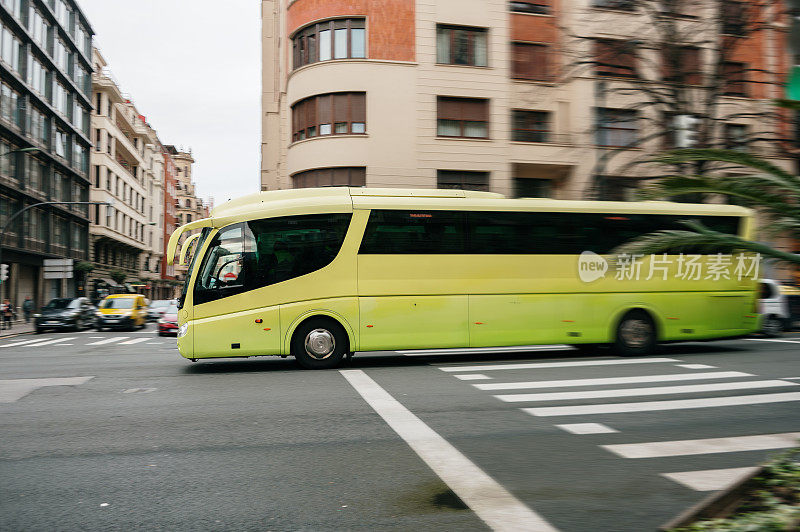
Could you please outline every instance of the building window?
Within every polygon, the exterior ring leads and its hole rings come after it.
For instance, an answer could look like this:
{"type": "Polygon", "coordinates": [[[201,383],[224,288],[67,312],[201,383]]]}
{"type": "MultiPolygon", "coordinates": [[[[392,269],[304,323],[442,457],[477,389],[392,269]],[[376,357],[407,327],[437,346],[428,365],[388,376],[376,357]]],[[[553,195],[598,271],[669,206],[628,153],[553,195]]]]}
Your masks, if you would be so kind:
{"type": "Polygon", "coordinates": [[[0,25],[0,58],[14,70],[19,73],[20,71],[20,54],[21,42],[11,31],[8,27],[0,25]]]}
{"type": "Polygon", "coordinates": [[[318,95],[299,101],[292,106],[293,135],[293,141],[297,141],[318,136],[333,135],[366,134],[366,94],[361,91],[351,93],[337,93],[318,95]]]}
{"type": "Polygon", "coordinates": [[[56,82],[53,87],[54,89],[53,100],[53,104],[56,110],[66,117],[68,113],[68,92],[60,83],[56,82]]]}
{"type": "Polygon", "coordinates": [[[47,167],[45,163],[35,158],[31,157],[29,160],[30,170],[29,174],[28,187],[33,190],[39,192],[43,192],[46,178],[47,167]]]}
{"type": "Polygon", "coordinates": [[[594,41],[594,55],[597,75],[605,77],[615,77],[632,78],[637,77],[635,46],[627,41],[619,40],[599,39],[594,41]]]}
{"type": "Polygon", "coordinates": [[[437,188],[444,189],[454,189],[484,191],[489,191],[489,172],[456,170],[437,170],[437,188]]]}
{"type": "Polygon", "coordinates": [[[0,118],[16,126],[20,125],[19,99],[20,97],[18,93],[12,89],[9,85],[3,83],[0,86],[0,118]]]}
{"type": "Polygon", "coordinates": [[[485,99],[449,97],[439,96],[437,100],[437,135],[441,137],[482,138],[488,138],[489,112],[489,100],[485,99]]]}
{"type": "Polygon", "coordinates": [[[548,179],[532,178],[514,178],[514,196],[520,198],[547,198],[551,197],[552,192],[552,180],[548,179]]]}
{"type": "Polygon", "coordinates": [[[513,110],[512,115],[513,130],[512,133],[512,140],[522,142],[531,142],[544,143],[550,141],[550,113],[542,111],[513,110]]]}
{"type": "Polygon", "coordinates": [[[514,42],[512,45],[512,78],[517,79],[541,81],[548,81],[552,79],[549,66],[548,57],[548,53],[549,47],[544,44],[536,44],[530,43],[514,42]]]}
{"type": "Polygon", "coordinates": [[[609,9],[629,11],[635,10],[636,6],[636,0],[593,0],[592,5],[594,7],[609,9]]]}
{"type": "Polygon", "coordinates": [[[509,3],[509,10],[512,12],[536,14],[550,14],[550,0],[511,0],[509,3]]]}
{"type": "Polygon", "coordinates": [[[308,64],[335,59],[366,58],[366,42],[365,19],[359,19],[336,19],[314,24],[297,32],[293,38],[293,63],[295,69],[308,64]]]}
{"type": "Polygon", "coordinates": [[[366,185],[366,167],[335,167],[331,168],[323,168],[310,170],[297,173],[292,176],[293,188],[329,187],[330,186],[347,186],[362,187],[366,185]]]}
{"type": "MultiPolygon", "coordinates": [[[[17,157],[14,155],[9,155],[7,156],[0,156],[0,175],[7,177],[12,179],[16,177],[16,163],[17,157]]],[[[5,153],[17,149],[15,146],[3,140],[0,140],[0,153],[5,153]]]]}
{"type": "Polygon", "coordinates": [[[67,158],[67,153],[68,137],[66,132],[57,129],[55,136],[55,153],[59,156],[63,158],[67,158]]]}
{"type": "Polygon", "coordinates": [[[702,70],[701,49],[694,47],[669,47],[662,52],[662,75],[665,82],[694,85],[698,85],[702,83],[702,70]]]}
{"type": "Polygon", "coordinates": [[[487,29],[459,26],[437,25],[437,64],[476,66],[483,67],[487,66],[487,29]]]}
{"type": "Polygon", "coordinates": [[[15,18],[20,19],[21,15],[21,0],[0,0],[0,4],[6,7],[8,10],[15,18]]]}
{"type": "Polygon", "coordinates": [[[29,119],[28,134],[37,142],[47,145],[49,137],[49,119],[40,111],[35,107],[31,106],[29,109],[29,119]]]}
{"type": "Polygon", "coordinates": [[[60,39],[56,38],[54,48],[54,56],[53,58],[56,65],[65,73],[68,71],[69,54],[68,54],[66,46],[60,39]]]}
{"type": "Polygon", "coordinates": [[[747,10],[743,2],[739,0],[723,0],[720,10],[722,17],[722,33],[727,35],[742,36],[745,34],[745,28],[747,21],[747,10]]]}
{"type": "Polygon", "coordinates": [[[34,41],[42,47],[46,46],[49,27],[40,13],[31,5],[29,9],[29,18],[28,22],[29,26],[29,30],[34,41]]]}
{"type": "Polygon", "coordinates": [[[603,108],[597,109],[597,144],[601,146],[616,147],[624,147],[635,143],[638,137],[638,131],[637,114],[635,110],[603,108]]]}
{"type": "Polygon", "coordinates": [[[726,149],[738,151],[747,151],[747,143],[749,135],[748,126],[743,124],[732,124],[728,123],[724,125],[724,136],[726,149]]]}
{"type": "Polygon", "coordinates": [[[47,98],[47,82],[48,72],[46,68],[42,65],[40,61],[35,58],[30,54],[28,57],[28,81],[33,90],[43,97],[47,98]]]}
{"type": "Polygon", "coordinates": [[[723,94],[730,96],[739,96],[743,97],[747,96],[746,83],[747,85],[747,67],[745,63],[739,62],[724,62],[722,66],[723,86],[723,94]]]}

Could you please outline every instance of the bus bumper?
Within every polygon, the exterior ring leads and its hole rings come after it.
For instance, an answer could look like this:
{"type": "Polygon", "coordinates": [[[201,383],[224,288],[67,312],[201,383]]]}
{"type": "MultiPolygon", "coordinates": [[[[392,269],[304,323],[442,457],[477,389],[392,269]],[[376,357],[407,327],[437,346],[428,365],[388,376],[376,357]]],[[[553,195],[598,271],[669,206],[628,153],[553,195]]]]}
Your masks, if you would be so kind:
{"type": "Polygon", "coordinates": [[[193,325],[192,321],[187,321],[179,327],[177,335],[177,347],[182,357],[189,359],[194,359],[193,332],[193,325]]]}

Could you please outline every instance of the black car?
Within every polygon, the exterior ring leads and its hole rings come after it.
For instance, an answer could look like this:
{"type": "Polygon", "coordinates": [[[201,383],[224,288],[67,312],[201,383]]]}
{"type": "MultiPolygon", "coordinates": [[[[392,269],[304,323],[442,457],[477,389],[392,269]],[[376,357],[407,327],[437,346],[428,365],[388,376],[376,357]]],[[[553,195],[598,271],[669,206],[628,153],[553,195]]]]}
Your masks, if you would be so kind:
{"type": "Polygon", "coordinates": [[[49,329],[65,329],[76,330],[87,329],[93,327],[95,308],[88,298],[79,297],[79,298],[54,298],[44,307],[39,314],[35,314],[35,330],[37,334],[49,329]]]}

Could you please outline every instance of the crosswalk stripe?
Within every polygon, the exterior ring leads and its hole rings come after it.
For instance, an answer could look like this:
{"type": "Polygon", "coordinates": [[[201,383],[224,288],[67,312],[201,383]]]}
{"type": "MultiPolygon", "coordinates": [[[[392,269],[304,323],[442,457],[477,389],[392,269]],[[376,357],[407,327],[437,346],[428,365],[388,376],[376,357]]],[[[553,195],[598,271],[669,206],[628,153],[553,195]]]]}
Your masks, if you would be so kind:
{"type": "Polygon", "coordinates": [[[35,347],[64,342],[70,341],[76,339],[76,337],[70,337],[66,338],[61,338],[53,339],[45,341],[41,341],[37,343],[32,343],[27,345],[26,347],[35,347]]]}
{"type": "Polygon", "coordinates": [[[461,375],[454,375],[457,379],[466,381],[473,380],[489,380],[492,378],[486,375],[478,374],[463,374],[461,375]]]}
{"type": "Polygon", "coordinates": [[[717,491],[726,488],[743,479],[752,475],[761,468],[757,467],[742,467],[740,468],[733,468],[667,473],[662,473],[661,475],[687,487],[696,491],[717,491]]]}
{"type": "Polygon", "coordinates": [[[727,372],[714,372],[675,374],[652,375],[626,377],[579,379],[568,380],[536,381],[503,383],[473,384],[477,388],[483,390],[501,390],[547,388],[622,384],[637,383],[694,380],[717,379],[743,377],[750,377],[754,375],[747,373],[731,371],[727,372]]]}
{"type": "Polygon", "coordinates": [[[119,343],[119,345],[130,345],[139,343],[144,342],[150,340],[150,338],[135,338],[135,339],[124,341],[119,343]]]}
{"type": "Polygon", "coordinates": [[[89,343],[85,345],[103,345],[123,340],[125,340],[129,337],[125,336],[127,337],[114,337],[89,343]]]}
{"type": "Polygon", "coordinates": [[[46,339],[46,338],[39,337],[37,338],[32,340],[28,340],[11,343],[0,346],[4,348],[17,346],[22,345],[35,343],[40,342],[46,339]]]}
{"type": "Polygon", "coordinates": [[[565,362],[543,363],[521,363],[486,365],[477,364],[468,366],[439,367],[439,369],[446,372],[477,371],[500,370],[531,369],[538,369],[589,366],[623,365],[632,364],[679,362],[679,360],[670,358],[660,358],[654,357],[652,358],[620,359],[606,360],[596,360],[565,362]]]}
{"type": "Polygon", "coordinates": [[[790,393],[764,394],[684,400],[675,400],[644,402],[550,407],[543,407],[521,408],[525,412],[538,417],[598,414],[671,410],[761,404],[780,402],[800,401],[800,393],[792,392],[790,393]]]}
{"type": "Polygon", "coordinates": [[[788,448],[797,445],[800,438],[800,432],[767,434],[733,437],[651,442],[628,444],[600,445],[601,447],[621,457],[634,459],[643,458],[655,458],[733,452],[788,448]]]}
{"type": "Polygon", "coordinates": [[[800,384],[781,380],[765,380],[758,381],[734,382],[656,387],[582,391],[572,392],[561,392],[495,395],[494,397],[505,402],[520,402],[566,400],[623,397],[693,393],[717,391],[796,386],[800,384]]]}

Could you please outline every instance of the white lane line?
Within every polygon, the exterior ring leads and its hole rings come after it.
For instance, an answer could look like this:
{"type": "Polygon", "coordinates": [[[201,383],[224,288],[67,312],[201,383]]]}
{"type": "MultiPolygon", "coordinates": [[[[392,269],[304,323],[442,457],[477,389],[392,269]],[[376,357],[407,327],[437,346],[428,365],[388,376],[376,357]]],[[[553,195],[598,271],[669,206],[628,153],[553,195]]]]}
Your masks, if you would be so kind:
{"type": "Polygon", "coordinates": [[[101,339],[106,337],[104,336],[91,336],[93,337],[89,337],[89,339],[101,339]]]}
{"type": "Polygon", "coordinates": [[[35,347],[53,344],[62,342],[66,342],[71,341],[76,339],[76,337],[70,337],[66,338],[59,338],[51,340],[41,342],[33,343],[26,345],[26,347],[35,347]]]}
{"type": "Polygon", "coordinates": [[[470,508],[493,530],[522,530],[548,532],[556,530],[547,521],[521,502],[415,415],[407,409],[361,370],[340,370],[341,374],[361,396],[383,419],[454,492],[470,508]]]}
{"type": "Polygon", "coordinates": [[[761,381],[733,382],[689,385],[634,388],[569,392],[561,392],[493,395],[498,399],[505,402],[523,402],[606,398],[697,393],[718,391],[781,387],[800,386],[800,384],[781,380],[765,380],[761,381]]]}
{"type": "Polygon", "coordinates": [[[693,380],[718,379],[755,376],[748,373],[729,371],[731,372],[716,372],[672,374],[636,376],[630,377],[600,378],[565,380],[519,382],[503,383],[474,384],[476,388],[483,390],[501,390],[547,388],[624,384],[654,382],[663,382],[693,380]]]}
{"type": "Polygon", "coordinates": [[[722,397],[699,399],[605,404],[553,407],[544,407],[522,408],[525,412],[538,417],[576,415],[656,411],[686,409],[748,405],[781,402],[800,401],[800,393],[795,392],[791,393],[761,394],[742,396],[722,397]]]}
{"type": "Polygon", "coordinates": [[[655,458],[733,452],[788,448],[797,445],[800,438],[800,432],[787,433],[767,434],[735,437],[701,439],[689,440],[664,441],[629,444],[601,445],[605,449],[621,457],[634,459],[643,458],[655,458]]]}
{"type": "Polygon", "coordinates": [[[41,387],[54,386],[72,386],[84,384],[94,377],[92,376],[82,376],[78,377],[56,378],[8,379],[10,380],[0,380],[0,403],[9,403],[14,402],[41,387]]]}
{"type": "Polygon", "coordinates": [[[69,343],[60,343],[58,344],[54,344],[54,346],[72,346],[75,344],[69,343]]]}
{"type": "Polygon", "coordinates": [[[567,345],[556,344],[552,345],[509,346],[501,347],[463,348],[429,349],[419,350],[405,350],[396,352],[409,356],[441,355],[448,354],[493,354],[522,352],[539,351],[558,351],[571,350],[575,349],[567,345]]]}
{"type": "Polygon", "coordinates": [[[554,425],[557,427],[571,433],[581,435],[590,434],[613,433],[620,432],[617,430],[599,423],[580,423],[578,424],[566,424],[554,425]]]}
{"type": "Polygon", "coordinates": [[[163,342],[150,342],[146,345],[162,345],[165,343],[163,342]]]}
{"type": "Polygon", "coordinates": [[[118,345],[130,345],[148,341],[151,338],[135,338],[135,339],[124,341],[119,343],[118,345]]]}
{"type": "Polygon", "coordinates": [[[688,369],[709,369],[716,368],[716,366],[707,365],[703,364],[676,364],[677,367],[680,367],[688,369]]]}
{"type": "Polygon", "coordinates": [[[784,377],[781,379],[786,380],[799,380],[800,378],[800,377],[784,377]]]}
{"type": "Polygon", "coordinates": [[[668,473],[662,473],[661,475],[687,487],[696,491],[716,491],[724,489],[745,478],[752,475],[761,468],[758,467],[744,467],[740,468],[735,468],[706,470],[668,473]]]}
{"type": "Polygon", "coordinates": [[[103,345],[112,343],[127,339],[129,337],[125,336],[127,337],[117,337],[107,338],[107,339],[89,343],[85,345],[103,345]]]}
{"type": "Polygon", "coordinates": [[[477,371],[500,370],[531,369],[540,369],[570,367],[594,366],[618,365],[673,362],[679,362],[679,360],[670,358],[638,358],[632,359],[593,360],[568,362],[538,363],[519,363],[488,365],[482,365],[478,364],[467,366],[455,366],[439,367],[440,370],[447,372],[477,371]]]}
{"type": "Polygon", "coordinates": [[[466,381],[479,380],[488,380],[492,378],[486,375],[478,374],[467,374],[465,375],[453,375],[458,379],[466,381]]]}
{"type": "Polygon", "coordinates": [[[747,338],[743,340],[751,341],[772,342],[785,343],[800,344],[800,340],[795,340],[773,339],[765,339],[751,338],[747,338]]]}
{"type": "Polygon", "coordinates": [[[37,338],[32,340],[28,340],[16,342],[8,344],[2,345],[0,347],[4,348],[17,346],[22,345],[35,343],[50,339],[52,338],[45,338],[39,337],[37,338]]]}

